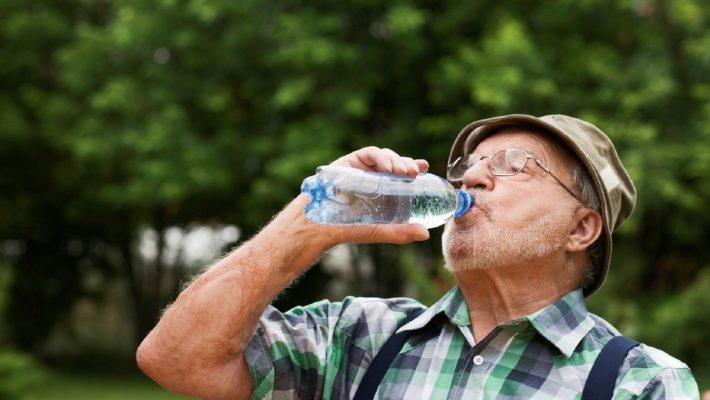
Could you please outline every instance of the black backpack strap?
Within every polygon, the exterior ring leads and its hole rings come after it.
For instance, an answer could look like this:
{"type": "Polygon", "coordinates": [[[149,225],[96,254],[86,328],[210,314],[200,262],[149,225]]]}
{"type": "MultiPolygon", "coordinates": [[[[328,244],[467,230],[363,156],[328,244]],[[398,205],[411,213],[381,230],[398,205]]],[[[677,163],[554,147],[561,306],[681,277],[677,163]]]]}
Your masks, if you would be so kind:
{"type": "Polygon", "coordinates": [[[585,384],[581,398],[584,400],[610,400],[613,394],[619,370],[629,351],[641,343],[624,336],[616,336],[611,339],[603,348],[595,361],[585,384]]]}
{"type": "MultiPolygon", "coordinates": [[[[373,360],[369,366],[361,382],[358,387],[353,400],[372,400],[385,374],[389,368],[393,360],[397,356],[407,340],[416,330],[410,330],[392,334],[394,335],[390,336],[373,360]]],[[[413,312],[406,317],[399,326],[403,326],[421,314],[425,309],[421,309],[413,312]]]]}

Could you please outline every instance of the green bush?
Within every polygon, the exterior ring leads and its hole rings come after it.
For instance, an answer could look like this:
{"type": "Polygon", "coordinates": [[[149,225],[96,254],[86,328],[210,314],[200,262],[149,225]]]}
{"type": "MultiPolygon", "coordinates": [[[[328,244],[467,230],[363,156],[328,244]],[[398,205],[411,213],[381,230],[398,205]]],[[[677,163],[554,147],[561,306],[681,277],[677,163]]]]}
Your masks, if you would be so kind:
{"type": "Polygon", "coordinates": [[[644,326],[642,339],[650,343],[659,345],[662,349],[688,363],[695,371],[710,371],[710,364],[706,356],[710,350],[710,342],[707,337],[708,332],[707,324],[710,319],[710,308],[703,306],[710,302],[710,269],[706,268],[693,283],[685,291],[674,296],[669,296],[660,301],[651,308],[648,313],[650,317],[644,326]],[[677,332],[673,340],[668,340],[669,335],[673,332],[677,332]]]}
{"type": "Polygon", "coordinates": [[[4,349],[0,348],[0,399],[8,399],[6,400],[20,399],[33,387],[37,386],[44,378],[45,374],[42,368],[34,359],[27,355],[10,349],[4,349]]]}

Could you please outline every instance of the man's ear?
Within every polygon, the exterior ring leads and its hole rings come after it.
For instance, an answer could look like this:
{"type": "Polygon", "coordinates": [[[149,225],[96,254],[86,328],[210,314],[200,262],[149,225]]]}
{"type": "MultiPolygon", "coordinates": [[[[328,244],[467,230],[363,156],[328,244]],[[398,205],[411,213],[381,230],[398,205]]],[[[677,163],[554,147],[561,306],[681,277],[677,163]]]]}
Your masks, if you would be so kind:
{"type": "Polygon", "coordinates": [[[583,251],[594,243],[601,234],[603,224],[601,215],[592,209],[584,207],[576,211],[574,217],[576,224],[570,232],[567,245],[567,251],[574,252],[583,251]]]}

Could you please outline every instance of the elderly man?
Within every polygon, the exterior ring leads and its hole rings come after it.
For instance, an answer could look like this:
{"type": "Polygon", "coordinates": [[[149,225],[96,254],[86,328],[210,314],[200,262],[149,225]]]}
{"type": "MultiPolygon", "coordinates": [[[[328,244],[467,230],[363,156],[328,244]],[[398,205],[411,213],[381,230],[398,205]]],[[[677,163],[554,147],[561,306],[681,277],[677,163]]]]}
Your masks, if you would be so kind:
{"type": "MultiPolygon", "coordinates": [[[[448,222],[443,237],[445,262],[459,284],[428,309],[410,298],[380,299],[349,297],[338,303],[324,301],[282,313],[269,305],[273,298],[331,247],[340,243],[405,243],[430,237],[421,225],[383,225],[333,226],[311,223],[302,214],[308,199],[300,195],[258,234],[214,265],[184,290],[139,348],[137,358],[141,369],[169,390],[210,399],[277,398],[320,399],[346,399],[354,397],[374,357],[396,331],[411,334],[384,367],[384,378],[375,385],[377,399],[485,399],[492,398],[579,399],[592,366],[603,346],[619,332],[603,319],[587,312],[584,300],[603,283],[610,263],[612,233],[632,211],[636,192],[609,139],[596,127],[578,119],[560,115],[544,116],[511,115],[474,122],[463,129],[453,144],[447,178],[474,194],[477,205],[462,217],[448,222]],[[410,321],[403,321],[418,310],[426,310],[410,321]]],[[[629,351],[613,380],[613,398],[698,398],[698,388],[687,366],[659,350],[642,344],[629,351]]],[[[338,159],[332,164],[412,176],[428,169],[427,161],[401,157],[391,150],[368,147],[338,159]]]]}

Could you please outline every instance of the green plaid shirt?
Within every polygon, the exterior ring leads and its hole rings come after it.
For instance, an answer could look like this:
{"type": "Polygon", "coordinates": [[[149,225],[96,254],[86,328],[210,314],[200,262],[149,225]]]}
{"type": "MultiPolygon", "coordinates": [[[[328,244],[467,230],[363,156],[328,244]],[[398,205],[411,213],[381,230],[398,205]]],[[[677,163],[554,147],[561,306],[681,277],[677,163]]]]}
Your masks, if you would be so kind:
{"type": "MultiPolygon", "coordinates": [[[[604,344],[619,332],[608,323],[587,311],[581,290],[571,292],[555,303],[529,316],[500,325],[478,344],[474,342],[467,307],[460,289],[454,288],[424,313],[399,329],[416,330],[395,359],[379,387],[376,399],[579,399],[592,365],[604,344]]],[[[409,312],[424,307],[416,301],[404,298],[384,299],[347,297],[343,302],[322,301],[282,313],[272,307],[267,309],[245,351],[253,382],[253,399],[351,399],[372,359],[409,312]]],[[[688,366],[659,350],[644,344],[631,350],[620,371],[613,399],[699,399],[698,388],[688,366]]]]}

